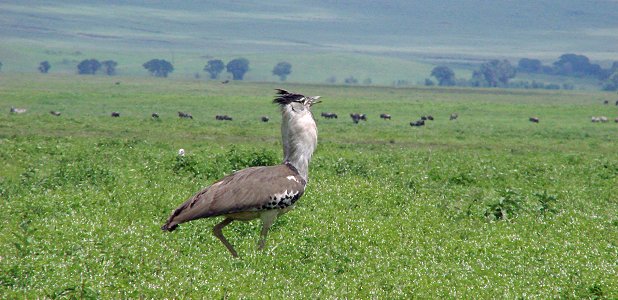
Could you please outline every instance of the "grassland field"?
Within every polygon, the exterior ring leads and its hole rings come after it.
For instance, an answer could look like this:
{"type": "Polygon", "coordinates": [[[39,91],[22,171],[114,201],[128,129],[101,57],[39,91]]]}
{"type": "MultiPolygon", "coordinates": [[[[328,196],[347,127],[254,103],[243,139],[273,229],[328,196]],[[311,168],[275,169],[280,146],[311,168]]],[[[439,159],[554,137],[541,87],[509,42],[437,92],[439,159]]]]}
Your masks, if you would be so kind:
{"type": "Polygon", "coordinates": [[[604,99],[613,103],[617,95],[599,92],[365,87],[238,82],[223,85],[216,81],[53,74],[13,74],[0,76],[0,220],[0,298],[40,298],[63,299],[86,298],[200,298],[215,299],[332,298],[383,299],[436,298],[491,299],[498,298],[618,299],[618,180],[617,123],[590,123],[590,116],[618,117],[618,106],[601,104],[604,99]],[[187,223],[171,234],[159,230],[169,213],[186,198],[224,175],[248,166],[281,162],[280,115],[271,100],[277,87],[309,95],[321,95],[324,102],[313,107],[319,130],[319,145],[312,161],[306,193],[291,212],[278,219],[270,232],[265,252],[256,250],[260,222],[235,222],[224,230],[242,258],[234,260],[210,231],[216,220],[206,219],[187,223]],[[424,127],[414,128],[408,125],[424,114],[436,117],[424,127]],[[354,125],[347,115],[352,112],[367,113],[369,121],[354,125]],[[321,111],[339,113],[339,119],[328,120],[318,117],[321,111]],[[194,120],[178,119],[177,110],[192,113],[194,120]],[[232,122],[215,121],[216,113],[233,116],[232,122]],[[28,109],[24,114],[9,114],[10,106],[28,109]],[[391,113],[392,121],[379,120],[379,113],[391,113]],[[178,148],[186,149],[186,157],[177,157],[178,148]],[[50,109],[63,112],[59,118],[49,114],[50,109]],[[532,115],[541,118],[538,124],[527,121],[532,115]],[[267,124],[259,121],[264,114],[272,118],[267,124]],[[159,121],[150,118],[152,111],[161,114],[159,121]],[[452,112],[460,114],[456,121],[448,121],[452,112]],[[110,118],[111,111],[120,111],[120,118],[110,118]]]}

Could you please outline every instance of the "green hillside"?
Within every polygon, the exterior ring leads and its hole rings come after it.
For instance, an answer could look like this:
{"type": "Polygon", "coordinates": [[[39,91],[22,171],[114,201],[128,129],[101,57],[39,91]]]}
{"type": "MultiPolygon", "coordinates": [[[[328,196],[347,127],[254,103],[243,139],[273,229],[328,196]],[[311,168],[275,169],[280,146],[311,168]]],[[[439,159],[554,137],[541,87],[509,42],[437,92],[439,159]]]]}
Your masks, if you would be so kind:
{"type": "MultiPolygon", "coordinates": [[[[0,2],[0,57],[3,72],[35,72],[39,61],[48,60],[52,66],[51,72],[73,73],[79,60],[92,58],[117,60],[120,75],[145,75],[141,65],[149,58],[162,58],[172,61],[177,70],[171,76],[190,77],[200,70],[209,58],[228,60],[241,56],[251,59],[251,70],[247,75],[247,80],[264,81],[277,80],[270,72],[278,61],[289,61],[294,67],[289,80],[295,82],[320,83],[333,76],[340,82],[345,78],[352,76],[362,82],[370,78],[375,85],[391,85],[397,81],[415,84],[427,77],[432,67],[440,63],[475,62],[496,58],[509,58],[513,62],[522,57],[540,58],[549,63],[563,53],[572,52],[584,54],[605,66],[616,59],[615,46],[618,42],[612,29],[618,26],[614,12],[618,10],[616,2],[602,0],[591,6],[580,0],[552,1],[540,3],[508,2],[501,5],[483,5],[481,0],[451,1],[424,1],[358,2],[340,3],[328,1],[297,2],[279,1],[238,3],[226,1],[209,1],[205,3],[178,1],[155,2],[149,1],[134,1],[129,4],[122,1],[36,1],[0,2]]],[[[456,68],[457,77],[469,77],[469,70],[456,68]]]]}

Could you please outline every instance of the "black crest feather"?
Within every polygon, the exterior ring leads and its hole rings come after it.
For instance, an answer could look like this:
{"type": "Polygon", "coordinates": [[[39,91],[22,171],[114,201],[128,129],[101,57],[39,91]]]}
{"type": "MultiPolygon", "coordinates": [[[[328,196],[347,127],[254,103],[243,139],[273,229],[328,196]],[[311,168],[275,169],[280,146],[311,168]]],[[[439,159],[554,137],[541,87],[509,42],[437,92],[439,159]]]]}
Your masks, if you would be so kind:
{"type": "Polygon", "coordinates": [[[291,103],[292,102],[297,102],[305,98],[307,98],[303,95],[289,92],[289,91],[282,89],[276,89],[277,93],[277,97],[273,100],[273,103],[282,105],[286,105],[291,103]]]}

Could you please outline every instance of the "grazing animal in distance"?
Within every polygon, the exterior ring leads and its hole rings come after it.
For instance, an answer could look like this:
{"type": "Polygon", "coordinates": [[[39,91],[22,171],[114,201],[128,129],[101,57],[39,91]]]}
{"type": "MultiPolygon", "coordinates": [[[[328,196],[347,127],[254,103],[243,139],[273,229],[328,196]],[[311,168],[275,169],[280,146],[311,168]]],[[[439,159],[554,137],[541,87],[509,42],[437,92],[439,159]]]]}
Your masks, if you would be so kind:
{"type": "Polygon", "coordinates": [[[233,118],[227,115],[216,115],[215,119],[218,120],[223,120],[232,121],[233,119],[233,118]]]}
{"type": "Polygon", "coordinates": [[[609,121],[607,117],[604,116],[600,116],[599,119],[600,122],[605,123],[609,121]]]}
{"type": "Polygon", "coordinates": [[[423,119],[415,121],[410,122],[410,126],[415,127],[424,126],[425,124],[425,120],[421,120],[423,119]]]}
{"type": "Polygon", "coordinates": [[[311,111],[312,106],[319,102],[320,96],[309,97],[279,89],[278,94],[272,103],[278,104],[282,115],[281,132],[284,158],[282,164],[272,166],[250,167],[231,174],[216,182],[192,196],[172,213],[161,229],[165,231],[173,231],[182,223],[202,218],[223,216],[224,220],[214,226],[213,233],[225,246],[234,258],[239,255],[223,234],[222,229],[236,220],[247,221],[258,218],[262,219],[262,228],[258,245],[258,249],[263,249],[269,229],[278,217],[292,209],[294,204],[304,193],[308,178],[309,163],[317,144],[317,127],[311,111]]]}
{"type": "Polygon", "coordinates": [[[618,118],[615,118],[615,122],[618,123],[618,118]]]}
{"type": "Polygon", "coordinates": [[[267,116],[262,116],[261,119],[262,122],[267,122],[271,119],[267,116]]]}
{"type": "Polygon", "coordinates": [[[366,115],[365,114],[355,113],[351,113],[350,115],[354,123],[357,124],[360,120],[367,121],[366,115]]]}
{"type": "Polygon", "coordinates": [[[151,115],[152,118],[155,119],[159,119],[159,114],[155,112],[154,111],[151,115]]]}
{"type": "Polygon", "coordinates": [[[178,156],[185,156],[185,150],[182,148],[181,147],[178,151],[178,156]]]}
{"type": "Polygon", "coordinates": [[[449,118],[449,120],[456,120],[458,118],[458,114],[456,113],[452,113],[449,118]]]}
{"type": "Polygon", "coordinates": [[[61,112],[57,111],[50,111],[50,114],[56,116],[60,116],[61,114],[61,112]]]}
{"type": "Polygon", "coordinates": [[[616,100],[615,105],[618,106],[618,100],[616,100]]]}
{"type": "Polygon", "coordinates": [[[229,83],[229,80],[227,79],[223,81],[221,81],[222,84],[226,84],[229,83]]]}
{"type": "Polygon", "coordinates": [[[595,116],[592,116],[591,118],[591,122],[595,123],[600,122],[600,118],[595,116]]]}
{"type": "Polygon", "coordinates": [[[603,104],[608,105],[609,103],[609,101],[608,100],[604,100],[603,104]]]}
{"type": "Polygon", "coordinates": [[[191,114],[179,111],[178,110],[178,115],[180,118],[184,118],[193,119],[193,116],[191,114]]]}
{"type": "Polygon", "coordinates": [[[531,117],[530,116],[529,121],[535,123],[539,123],[539,121],[540,121],[538,117],[531,117]]]}
{"type": "Polygon", "coordinates": [[[28,110],[24,108],[19,108],[11,107],[10,109],[10,113],[21,114],[26,112],[28,110]]]}
{"type": "Polygon", "coordinates": [[[114,117],[120,117],[120,113],[115,111],[111,113],[111,116],[114,117]]]}
{"type": "Polygon", "coordinates": [[[335,113],[326,112],[322,112],[321,115],[323,117],[327,119],[334,119],[332,118],[337,119],[338,117],[339,116],[335,113]]]}
{"type": "Polygon", "coordinates": [[[390,114],[382,113],[381,115],[380,113],[380,118],[381,118],[385,120],[391,120],[391,116],[390,114]]]}

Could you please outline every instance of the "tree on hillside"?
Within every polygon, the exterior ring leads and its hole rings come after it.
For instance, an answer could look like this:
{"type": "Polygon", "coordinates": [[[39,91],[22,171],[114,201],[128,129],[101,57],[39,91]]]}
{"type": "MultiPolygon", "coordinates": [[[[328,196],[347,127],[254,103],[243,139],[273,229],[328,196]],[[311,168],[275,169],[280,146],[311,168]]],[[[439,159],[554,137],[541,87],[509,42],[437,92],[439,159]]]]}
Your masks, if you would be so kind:
{"type": "Polygon", "coordinates": [[[101,63],[104,69],[105,74],[111,76],[115,75],[116,73],[116,66],[119,64],[115,61],[111,60],[106,60],[101,63]]]}
{"type": "Polygon", "coordinates": [[[611,75],[609,77],[604,83],[603,86],[603,90],[608,91],[618,91],[618,70],[611,75]]]}
{"type": "Polygon", "coordinates": [[[523,58],[519,60],[517,69],[522,72],[533,73],[540,73],[542,70],[542,64],[540,60],[536,59],[523,58]]]}
{"type": "Polygon", "coordinates": [[[440,86],[451,86],[455,85],[455,73],[449,67],[445,66],[437,66],[432,70],[431,75],[437,79],[440,86]]]}
{"type": "Polygon", "coordinates": [[[279,62],[274,68],[272,71],[273,75],[279,76],[279,77],[281,81],[285,81],[287,77],[291,72],[291,68],[292,68],[291,64],[287,62],[279,62]]]}
{"type": "Polygon", "coordinates": [[[245,74],[249,69],[249,62],[247,59],[243,58],[238,58],[228,62],[228,63],[226,67],[227,68],[227,72],[232,73],[233,77],[233,80],[243,80],[243,78],[245,74]]]}
{"type": "Polygon", "coordinates": [[[591,64],[589,58],[583,55],[572,54],[570,53],[561,55],[557,61],[553,63],[554,69],[555,74],[569,76],[594,76],[600,78],[604,76],[603,71],[601,67],[597,64],[591,64]]]}
{"type": "Polygon", "coordinates": [[[93,75],[100,69],[101,65],[101,64],[98,60],[94,59],[86,59],[82,61],[77,65],[78,73],[79,74],[84,74],[93,75]]]}
{"type": "Polygon", "coordinates": [[[492,60],[482,64],[479,70],[473,73],[473,82],[475,82],[475,85],[480,86],[496,87],[499,85],[506,86],[511,78],[514,78],[516,74],[516,69],[512,66],[508,60],[492,60]]]}
{"type": "Polygon", "coordinates": [[[165,60],[161,59],[153,59],[143,64],[143,67],[148,70],[151,74],[152,75],[156,77],[167,77],[169,73],[173,72],[174,69],[172,64],[169,62],[165,60]]]}
{"type": "Polygon", "coordinates": [[[51,66],[49,62],[47,61],[43,61],[42,63],[41,61],[38,67],[38,70],[42,73],[46,74],[50,70],[51,66]]]}
{"type": "Polygon", "coordinates": [[[216,59],[214,60],[209,60],[205,66],[203,70],[209,73],[211,79],[215,79],[218,78],[219,74],[225,69],[225,65],[223,61],[221,60],[216,59]]]}

